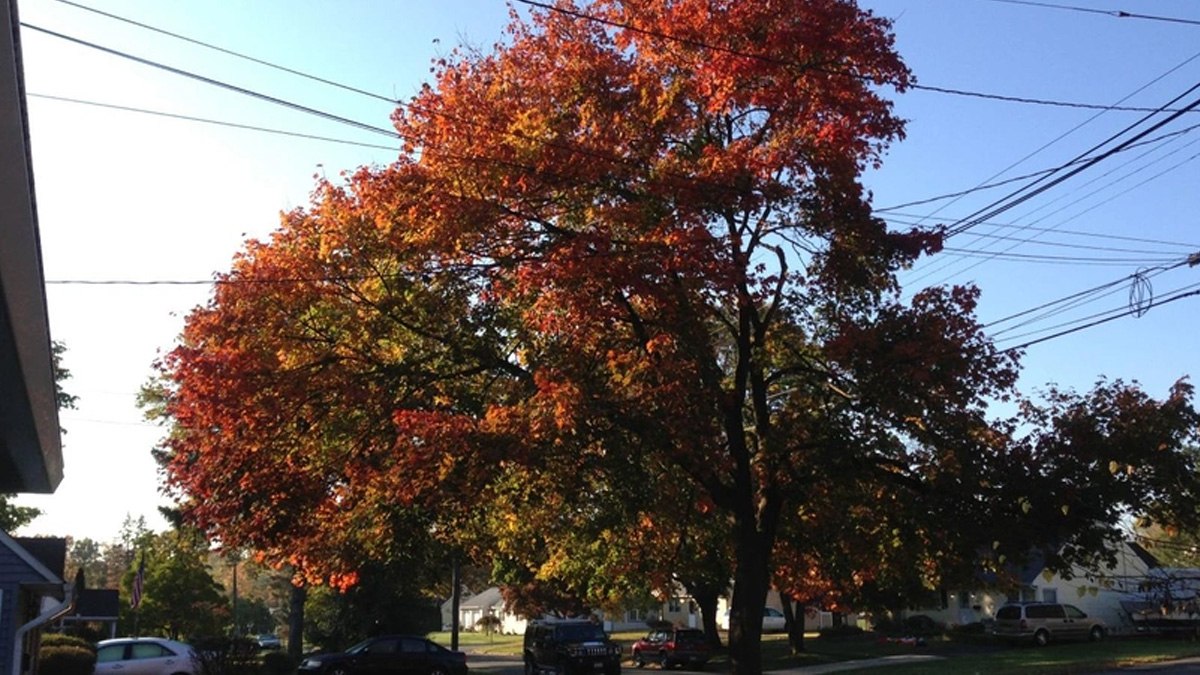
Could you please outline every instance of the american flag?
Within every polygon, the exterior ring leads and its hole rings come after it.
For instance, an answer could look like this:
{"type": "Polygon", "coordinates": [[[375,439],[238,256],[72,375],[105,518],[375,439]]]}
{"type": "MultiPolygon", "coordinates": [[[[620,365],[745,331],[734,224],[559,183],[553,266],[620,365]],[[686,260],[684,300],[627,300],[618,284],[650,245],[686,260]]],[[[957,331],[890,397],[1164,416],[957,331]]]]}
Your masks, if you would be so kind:
{"type": "Polygon", "coordinates": [[[138,568],[133,580],[132,587],[130,605],[132,609],[137,609],[142,599],[145,567],[144,566],[144,554],[140,556],[138,568]]]}

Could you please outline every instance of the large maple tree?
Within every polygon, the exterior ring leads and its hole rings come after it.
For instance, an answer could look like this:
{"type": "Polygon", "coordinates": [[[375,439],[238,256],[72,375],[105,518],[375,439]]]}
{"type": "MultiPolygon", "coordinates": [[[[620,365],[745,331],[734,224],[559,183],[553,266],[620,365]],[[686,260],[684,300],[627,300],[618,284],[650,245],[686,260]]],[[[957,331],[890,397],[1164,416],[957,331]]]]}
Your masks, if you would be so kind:
{"type": "MultiPolygon", "coordinates": [[[[545,582],[546,596],[598,605],[685,579],[704,587],[732,567],[731,656],[735,673],[760,673],[761,612],[772,580],[798,598],[814,589],[835,589],[846,598],[873,585],[934,584],[988,547],[994,564],[1036,542],[1064,542],[1088,499],[1023,499],[1019,488],[1042,472],[1037,458],[1060,457],[1058,479],[1104,479],[1111,508],[1127,497],[1113,481],[1140,481],[1136,472],[1089,473],[1099,460],[1076,461],[1061,432],[1086,434],[1115,467],[1120,448],[1065,396],[1045,411],[1048,420],[1075,411],[1078,424],[1021,440],[1018,422],[988,422],[988,402],[1010,396],[1017,374],[1017,355],[997,351],[972,316],[978,293],[970,288],[930,288],[901,303],[896,273],[941,245],[938,231],[890,231],[872,212],[858,177],[904,130],[883,92],[905,89],[910,75],[893,49],[889,23],[844,0],[600,0],[583,6],[565,1],[513,19],[507,40],[488,51],[459,50],[436,64],[433,82],[393,115],[406,148],[395,163],[319,184],[311,207],[288,214],[270,241],[250,243],[219,282],[211,302],[190,314],[179,345],[161,361],[166,413],[175,425],[159,457],[188,517],[222,541],[292,565],[308,578],[352,585],[357,562],[441,540],[479,559],[503,557],[511,578],[545,582]],[[1044,517],[1037,532],[996,537],[996,516],[1044,517]],[[662,546],[676,555],[635,556],[638,546],[662,546]]],[[[1169,455],[1195,423],[1186,386],[1162,407],[1116,388],[1091,403],[1143,409],[1138,426],[1169,455]]]]}

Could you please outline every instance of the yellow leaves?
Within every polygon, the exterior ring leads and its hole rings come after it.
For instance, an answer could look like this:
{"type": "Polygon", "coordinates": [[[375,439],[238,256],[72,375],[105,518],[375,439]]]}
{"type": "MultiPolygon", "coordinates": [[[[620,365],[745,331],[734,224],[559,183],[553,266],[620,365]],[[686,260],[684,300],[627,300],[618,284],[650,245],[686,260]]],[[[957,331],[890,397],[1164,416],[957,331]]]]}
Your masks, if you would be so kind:
{"type": "Polygon", "coordinates": [[[1115,460],[1109,461],[1109,470],[1111,474],[1115,475],[1120,472],[1121,468],[1121,464],[1115,460]]]}
{"type": "Polygon", "coordinates": [[[1024,514],[1028,514],[1032,508],[1032,504],[1029,499],[1025,497],[1021,497],[1018,502],[1021,509],[1024,514]]]}
{"type": "Polygon", "coordinates": [[[1069,514],[1070,506],[1067,504],[1063,504],[1060,510],[1064,516],[1065,516],[1069,514]]]}
{"type": "Polygon", "coordinates": [[[1053,570],[1047,568],[1042,571],[1041,575],[1044,581],[1048,583],[1053,580],[1054,576],[1053,570]]]}

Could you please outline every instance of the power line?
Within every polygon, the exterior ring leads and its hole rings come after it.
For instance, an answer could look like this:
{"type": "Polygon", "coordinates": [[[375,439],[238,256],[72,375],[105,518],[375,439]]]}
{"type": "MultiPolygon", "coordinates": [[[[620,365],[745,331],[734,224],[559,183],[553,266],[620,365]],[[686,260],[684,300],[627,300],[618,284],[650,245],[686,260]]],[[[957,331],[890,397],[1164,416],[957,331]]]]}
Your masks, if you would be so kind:
{"type": "MultiPolygon", "coordinates": [[[[986,324],[985,328],[991,327],[1023,317],[1028,318],[992,333],[993,339],[1039,322],[1043,322],[1096,302],[1119,292],[1124,282],[1131,281],[1130,293],[1142,288],[1149,288],[1151,278],[1164,274],[1174,268],[1163,266],[1140,270],[1124,278],[1093,287],[986,324]],[[1033,316],[1036,311],[1041,313],[1033,316]]],[[[1149,309],[1144,302],[1132,296],[1126,306],[1134,311],[1139,317],[1149,309]]],[[[1003,339],[1010,340],[1052,329],[1056,327],[1035,330],[1003,339]]],[[[1085,317],[1059,325],[1070,325],[1093,317],[1085,317]]],[[[1092,316],[1101,316],[1117,310],[1105,311],[1092,316]]]]}
{"type": "Polygon", "coordinates": [[[947,247],[942,250],[950,254],[965,257],[982,257],[986,259],[1000,259],[1024,262],[1036,262],[1052,264],[1066,264],[1124,266],[1161,264],[1167,260],[1163,258],[1123,258],[1101,257],[1067,256],[1060,256],[1041,254],[1027,254],[1006,252],[995,252],[947,247]]]}
{"type": "MultiPolygon", "coordinates": [[[[810,69],[829,74],[840,75],[873,82],[869,77],[846,71],[825,69],[815,64],[805,64],[761,54],[739,50],[679,36],[668,33],[641,28],[627,23],[616,21],[536,0],[514,0],[519,3],[576,18],[702,49],[760,61],[772,64],[810,69]]],[[[911,82],[904,85],[909,89],[951,95],[1026,104],[1109,111],[1132,112],[1161,112],[1163,109],[1131,106],[1116,106],[1014,96],[944,87],[923,85],[911,82]]]]}
{"type": "Polygon", "coordinates": [[[164,35],[260,65],[365,96],[399,106],[400,102],[392,98],[332,80],[287,67],[207,42],[157,27],[69,0],[58,0],[59,2],[121,22],[164,35]]]}
{"type": "Polygon", "coordinates": [[[33,93],[26,93],[27,97],[36,98],[143,114],[246,130],[335,143],[384,150],[398,151],[397,147],[353,141],[349,140],[233,122],[141,108],[61,96],[33,93]]]}
{"type": "MultiPolygon", "coordinates": [[[[1000,350],[1000,354],[1024,349],[1034,345],[1068,335],[1137,313],[1138,310],[1130,308],[1114,315],[1103,318],[1046,336],[1028,341],[1022,344],[1000,350]]],[[[1200,295],[1200,289],[1180,293],[1148,304],[1147,309],[1171,303],[1183,299],[1200,295]]]]}
{"type": "Polygon", "coordinates": [[[1193,25],[1200,25],[1200,20],[1187,19],[1176,17],[1160,16],[1134,13],[1121,10],[1107,10],[1051,3],[1037,2],[1030,0],[990,0],[998,3],[1038,7],[1104,15],[1116,18],[1130,18],[1193,25]]]}
{"type": "MultiPolygon", "coordinates": [[[[1052,227],[1038,227],[1031,225],[1018,225],[1014,223],[1000,223],[993,221],[984,221],[980,226],[1002,229],[1026,230],[1069,235],[1074,236],[1141,243],[1156,244],[1179,247],[1191,250],[1200,249],[1200,244],[1179,242],[1122,235],[1106,234],[1076,230],[1071,230],[1052,227]]],[[[894,222],[901,225],[915,225],[918,219],[926,218],[916,214],[896,213],[883,219],[888,222],[894,222]]],[[[982,237],[994,237],[998,235],[981,234],[977,232],[973,236],[982,237]]],[[[941,218],[940,220],[951,222],[950,218],[941,218]]]]}
{"type": "MultiPolygon", "coordinates": [[[[1003,180],[994,182],[984,183],[971,188],[885,207],[872,209],[875,214],[894,212],[901,209],[959,197],[1029,179],[1038,177],[1052,173],[1062,167],[1043,169],[1003,180]]],[[[1122,152],[1157,143],[1168,139],[1186,134],[1200,128],[1200,124],[1196,124],[1177,131],[1168,132],[1156,137],[1135,143],[1120,150],[1122,152]]],[[[1071,166],[1087,160],[1076,158],[1066,166],[1071,166]]]]}
{"type": "Polygon", "coordinates": [[[24,22],[20,26],[87,47],[158,69],[261,100],[325,119],[393,138],[402,138],[396,131],[365,123],[235,85],[128,53],[24,22]]]}
{"type": "MultiPolygon", "coordinates": [[[[1199,152],[1165,169],[1096,203],[1058,223],[1060,225],[1075,220],[1128,193],[1200,157],[1199,152]]],[[[1041,222],[1110,188],[1174,154],[1184,149],[1178,148],[1170,153],[1117,178],[1081,197],[1053,211],[1038,218],[1034,223],[1041,222]]],[[[1045,232],[1055,231],[1055,226],[1019,240],[1001,251],[997,251],[995,255],[1006,253],[1023,244],[1033,242],[1045,232]]],[[[952,263],[948,262],[939,267],[935,267],[914,278],[912,282],[920,281],[939,271],[948,268],[952,263]]],[[[986,258],[954,273],[961,274],[987,262],[986,258]]],[[[1116,171],[1112,170],[1085,183],[1080,187],[1085,187],[1112,174],[1116,171]]],[[[1034,213],[1057,202],[1067,195],[1063,195],[1032,211],[1034,213]]],[[[1033,224],[1017,227],[1018,232],[1029,228],[1033,224]]],[[[1135,159],[1140,159],[1151,153],[1147,152],[1135,159]]],[[[975,234],[976,240],[986,235],[975,234]]],[[[1197,141],[1192,141],[1187,145],[1193,145],[1197,141]]]]}
{"type": "Polygon", "coordinates": [[[1081,154],[1075,159],[1057,168],[1055,172],[1065,169],[1077,163],[1077,159],[1088,158],[1070,171],[1038,187],[1030,189],[1042,181],[1045,177],[978,210],[947,228],[947,237],[955,236],[967,231],[982,221],[994,217],[1019,205],[1082,172],[1175,120],[1188,111],[1200,106],[1200,99],[1196,99],[1184,107],[1120,144],[1097,155],[1091,156],[1091,153],[1119,138],[1150,119],[1155,114],[1162,113],[1171,105],[1200,88],[1200,82],[1190,87],[1156,112],[1146,116],[1081,154]]]}

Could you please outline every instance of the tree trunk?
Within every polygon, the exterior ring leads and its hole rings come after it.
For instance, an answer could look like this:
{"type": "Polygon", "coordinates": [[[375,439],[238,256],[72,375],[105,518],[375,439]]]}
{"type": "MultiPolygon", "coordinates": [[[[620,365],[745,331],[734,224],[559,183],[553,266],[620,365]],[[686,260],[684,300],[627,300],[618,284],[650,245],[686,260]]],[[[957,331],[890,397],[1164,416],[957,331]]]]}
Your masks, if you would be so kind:
{"type": "Polygon", "coordinates": [[[722,644],[717,623],[717,607],[721,591],[714,587],[705,585],[697,587],[690,587],[689,591],[700,609],[702,626],[707,644],[715,648],[721,648],[722,644]]]}
{"type": "Polygon", "coordinates": [[[288,658],[294,663],[300,663],[303,656],[304,608],[307,592],[305,586],[293,585],[290,597],[288,623],[289,629],[287,647],[288,658]]]}
{"type": "Polygon", "coordinates": [[[735,571],[729,623],[729,652],[733,675],[759,675],[763,672],[761,650],[762,620],[768,589],[768,555],[770,548],[764,545],[764,537],[751,526],[737,528],[737,566],[735,571]]]}
{"type": "Polygon", "coordinates": [[[782,593],[780,597],[785,620],[789,644],[793,655],[802,654],[805,650],[804,640],[805,624],[805,608],[802,603],[797,603],[794,608],[791,598],[782,593]]]}

